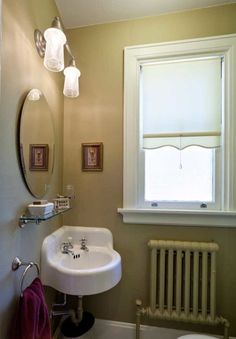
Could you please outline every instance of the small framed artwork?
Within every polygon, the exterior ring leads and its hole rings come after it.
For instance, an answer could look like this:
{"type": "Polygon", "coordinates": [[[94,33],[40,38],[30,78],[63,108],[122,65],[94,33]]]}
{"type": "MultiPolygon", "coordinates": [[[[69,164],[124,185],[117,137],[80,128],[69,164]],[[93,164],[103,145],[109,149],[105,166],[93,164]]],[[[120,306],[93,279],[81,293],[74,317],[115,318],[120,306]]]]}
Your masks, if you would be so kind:
{"type": "Polygon", "coordinates": [[[82,143],[82,171],[102,171],[103,169],[103,143],[82,143]]]}
{"type": "Polygon", "coordinates": [[[48,171],[48,167],[49,149],[48,144],[30,144],[29,161],[29,169],[32,171],[48,171]]]}

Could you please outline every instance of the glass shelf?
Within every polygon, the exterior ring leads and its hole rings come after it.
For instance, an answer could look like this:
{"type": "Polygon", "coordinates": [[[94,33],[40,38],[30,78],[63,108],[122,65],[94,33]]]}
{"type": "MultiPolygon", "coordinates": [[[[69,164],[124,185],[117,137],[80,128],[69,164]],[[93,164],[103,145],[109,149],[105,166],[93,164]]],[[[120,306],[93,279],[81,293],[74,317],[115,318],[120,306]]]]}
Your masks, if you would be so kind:
{"type": "Polygon", "coordinates": [[[50,213],[49,213],[42,215],[37,216],[33,216],[29,214],[22,215],[19,219],[19,227],[23,228],[26,224],[31,223],[39,224],[43,221],[49,220],[50,219],[56,216],[71,210],[71,208],[67,208],[63,209],[54,210],[50,213]]]}

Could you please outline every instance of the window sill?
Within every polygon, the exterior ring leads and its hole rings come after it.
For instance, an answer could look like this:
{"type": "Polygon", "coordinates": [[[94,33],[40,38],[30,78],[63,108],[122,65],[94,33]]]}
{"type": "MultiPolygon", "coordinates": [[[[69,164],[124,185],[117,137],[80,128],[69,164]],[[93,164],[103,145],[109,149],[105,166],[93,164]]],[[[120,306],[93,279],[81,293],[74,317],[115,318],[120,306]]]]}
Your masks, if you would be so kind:
{"type": "Polygon", "coordinates": [[[202,226],[225,227],[236,227],[236,211],[215,211],[183,210],[163,210],[128,208],[118,208],[118,213],[123,214],[123,222],[125,223],[148,224],[163,225],[196,226],[202,226]]]}

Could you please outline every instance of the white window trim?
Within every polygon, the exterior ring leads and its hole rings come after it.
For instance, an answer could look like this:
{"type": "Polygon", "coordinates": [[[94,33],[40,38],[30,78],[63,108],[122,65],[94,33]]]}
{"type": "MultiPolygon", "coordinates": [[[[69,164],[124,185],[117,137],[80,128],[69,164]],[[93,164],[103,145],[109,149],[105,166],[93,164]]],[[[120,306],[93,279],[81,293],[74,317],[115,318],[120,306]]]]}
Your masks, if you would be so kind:
{"type": "Polygon", "coordinates": [[[236,101],[234,98],[236,91],[236,34],[221,36],[148,45],[126,47],[124,53],[124,77],[125,81],[124,86],[124,150],[123,185],[123,208],[118,208],[118,212],[123,215],[123,221],[128,223],[194,226],[199,225],[199,226],[236,227],[236,179],[236,167],[235,163],[236,157],[234,149],[236,129],[234,114],[236,114],[236,101]],[[222,197],[222,210],[216,211],[197,210],[192,211],[188,210],[172,210],[150,209],[138,208],[139,197],[138,186],[139,175],[138,171],[140,135],[139,130],[139,79],[140,65],[146,61],[150,61],[159,57],[170,57],[181,56],[190,54],[203,55],[212,54],[212,52],[224,56],[225,64],[225,110],[227,112],[223,127],[227,136],[224,141],[225,151],[223,155],[224,163],[224,182],[221,184],[224,189],[222,197]]]}

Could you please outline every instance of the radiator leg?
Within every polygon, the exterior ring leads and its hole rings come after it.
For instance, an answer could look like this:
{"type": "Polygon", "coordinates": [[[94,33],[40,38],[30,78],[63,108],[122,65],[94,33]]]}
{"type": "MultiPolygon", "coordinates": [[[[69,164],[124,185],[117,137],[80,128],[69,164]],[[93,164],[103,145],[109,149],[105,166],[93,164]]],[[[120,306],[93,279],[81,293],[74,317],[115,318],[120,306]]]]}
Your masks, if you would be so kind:
{"type": "Polygon", "coordinates": [[[136,339],[140,339],[140,330],[141,316],[142,311],[141,313],[141,311],[142,301],[138,299],[136,301],[136,308],[137,306],[136,315],[136,339]]]}
{"type": "Polygon", "coordinates": [[[229,339],[229,330],[230,324],[228,320],[221,317],[221,322],[223,323],[224,327],[224,339],[229,339]]]}

